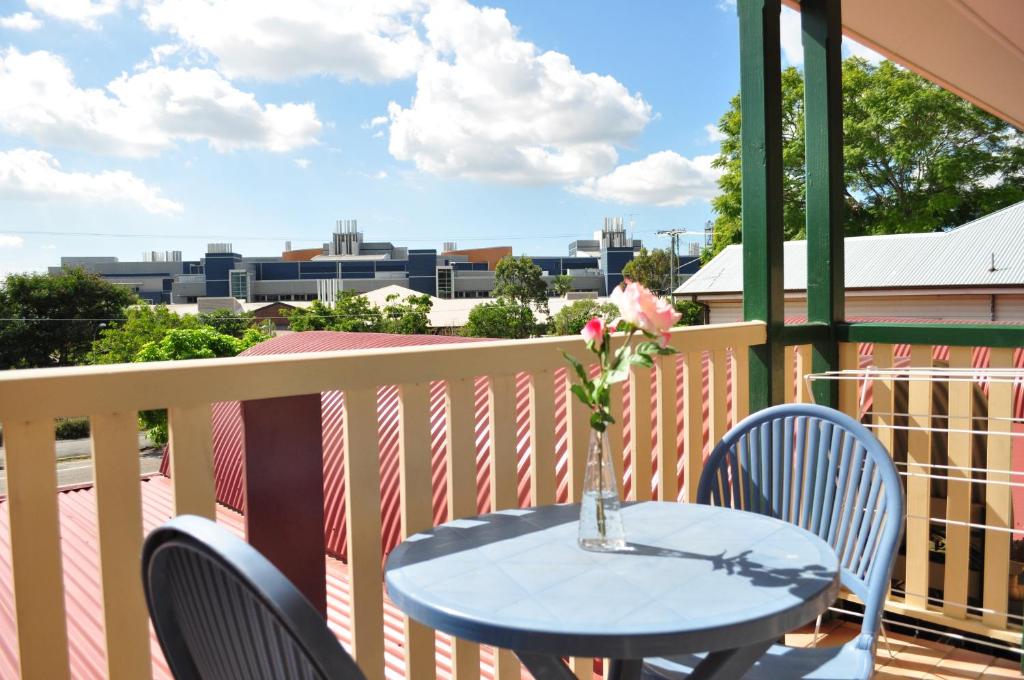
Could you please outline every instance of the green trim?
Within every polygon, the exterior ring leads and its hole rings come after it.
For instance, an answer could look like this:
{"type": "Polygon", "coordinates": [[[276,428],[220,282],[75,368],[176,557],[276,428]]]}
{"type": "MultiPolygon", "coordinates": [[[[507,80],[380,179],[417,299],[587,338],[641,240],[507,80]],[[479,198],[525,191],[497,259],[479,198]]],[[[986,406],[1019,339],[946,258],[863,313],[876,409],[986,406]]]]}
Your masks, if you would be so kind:
{"type": "Polygon", "coordinates": [[[825,323],[806,323],[802,324],[793,324],[784,326],[781,331],[781,343],[786,346],[834,342],[832,339],[832,335],[829,324],[825,323]]]}
{"type": "MultiPolygon", "coordinates": [[[[830,325],[844,320],[844,239],[843,220],[844,198],[841,26],[840,0],[803,0],[801,4],[802,39],[804,54],[804,80],[807,265],[807,313],[809,322],[830,325]]],[[[814,340],[812,350],[812,370],[817,373],[838,369],[838,345],[830,335],[814,340]]],[[[836,407],[838,403],[838,383],[834,381],[816,381],[812,387],[816,403],[836,407]]]]}
{"type": "Polygon", "coordinates": [[[783,276],[783,203],[780,26],[781,0],[739,0],[737,7],[739,17],[741,88],[742,227],[744,288],[743,304],[745,321],[759,320],[767,323],[767,344],[750,348],[749,377],[749,401],[751,413],[784,400],[783,348],[778,336],[784,323],[783,276]]]}
{"type": "Polygon", "coordinates": [[[1013,348],[1024,347],[1024,326],[1011,326],[975,324],[919,323],[844,323],[837,325],[836,334],[838,342],[866,342],[961,346],[978,346],[1004,348],[1013,348]]]}

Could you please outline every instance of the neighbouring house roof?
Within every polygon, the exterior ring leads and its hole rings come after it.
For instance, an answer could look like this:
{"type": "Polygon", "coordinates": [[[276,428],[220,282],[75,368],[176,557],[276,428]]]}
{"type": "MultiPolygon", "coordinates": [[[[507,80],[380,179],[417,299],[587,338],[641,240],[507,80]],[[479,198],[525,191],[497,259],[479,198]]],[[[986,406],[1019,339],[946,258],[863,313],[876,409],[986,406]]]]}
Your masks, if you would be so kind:
{"type": "MultiPolygon", "coordinates": [[[[845,239],[845,284],[847,289],[878,289],[944,287],[1015,286],[1024,285],[1024,200],[947,232],[852,237],[845,239]]],[[[727,247],[676,290],[676,294],[701,295],[740,293],[743,287],[742,245],[732,245],[727,247]]],[[[806,289],[806,240],[784,243],[784,289],[797,291],[806,289]]]]}
{"type": "MultiPolygon", "coordinates": [[[[844,0],[842,7],[843,32],[855,40],[1014,125],[1024,130],[1024,84],[1021,80],[1024,69],[1024,2],[1005,0],[844,0]]],[[[800,9],[799,0],[784,0],[785,4],[796,10],[800,9]]]]}

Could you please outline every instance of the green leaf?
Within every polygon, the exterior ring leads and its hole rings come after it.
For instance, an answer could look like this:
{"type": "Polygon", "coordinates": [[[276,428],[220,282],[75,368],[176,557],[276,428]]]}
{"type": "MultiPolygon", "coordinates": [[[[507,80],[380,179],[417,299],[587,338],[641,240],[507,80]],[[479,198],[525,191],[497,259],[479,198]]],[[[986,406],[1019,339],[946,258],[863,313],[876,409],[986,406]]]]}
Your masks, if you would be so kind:
{"type": "Polygon", "coordinates": [[[573,384],[570,389],[583,403],[589,406],[594,405],[590,395],[582,385],[577,384],[573,384]]]}
{"type": "Polygon", "coordinates": [[[653,361],[648,355],[644,354],[634,354],[630,359],[630,363],[634,365],[641,366],[647,368],[653,367],[653,361]]]}
{"type": "Polygon", "coordinates": [[[585,368],[576,358],[563,351],[562,354],[573,367],[576,373],[584,383],[589,382],[589,377],[585,368]]]}

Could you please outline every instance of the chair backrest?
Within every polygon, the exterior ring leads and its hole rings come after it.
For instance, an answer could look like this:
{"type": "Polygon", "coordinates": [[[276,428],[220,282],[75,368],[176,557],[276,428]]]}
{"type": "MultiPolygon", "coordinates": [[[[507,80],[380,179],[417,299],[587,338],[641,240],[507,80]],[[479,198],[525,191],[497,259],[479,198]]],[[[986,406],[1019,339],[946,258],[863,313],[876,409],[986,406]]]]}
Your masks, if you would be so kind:
{"type": "Polygon", "coordinates": [[[904,527],[904,498],[901,480],[888,451],[868,429],[845,414],[816,404],[786,404],[765,409],[744,419],[726,434],[710,455],[700,479],[697,496],[698,502],[736,508],[771,516],[797,525],[821,537],[835,549],[841,563],[841,583],[865,602],[863,633],[875,637],[904,527]]]}
{"type": "Polygon", "coordinates": [[[328,628],[324,619],[292,583],[259,552],[215,523],[201,517],[184,515],[176,518],[149,533],[143,549],[142,568],[146,599],[152,621],[170,669],[178,680],[278,679],[289,678],[308,680],[334,678],[363,680],[364,676],[328,628]]]}

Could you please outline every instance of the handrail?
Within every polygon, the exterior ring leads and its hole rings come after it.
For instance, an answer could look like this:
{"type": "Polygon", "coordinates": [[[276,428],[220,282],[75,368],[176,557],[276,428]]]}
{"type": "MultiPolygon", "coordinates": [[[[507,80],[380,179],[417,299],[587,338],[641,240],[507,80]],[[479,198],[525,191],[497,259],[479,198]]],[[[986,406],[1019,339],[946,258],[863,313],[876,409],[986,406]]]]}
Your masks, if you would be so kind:
{"type": "MultiPolygon", "coordinates": [[[[562,350],[586,362],[592,359],[581,338],[565,336],[515,341],[496,341],[437,346],[341,351],[162,362],[10,371],[0,374],[0,420],[50,418],[129,409],[146,410],[171,406],[301,395],[330,390],[361,389],[384,385],[470,378],[482,375],[513,375],[520,372],[551,370],[565,366],[562,350]]],[[[676,329],[671,334],[670,345],[683,352],[762,344],[766,335],[763,321],[676,329]]]]}

